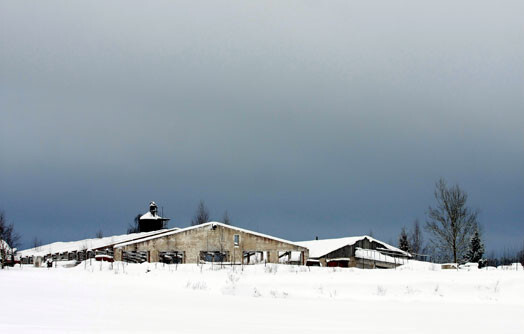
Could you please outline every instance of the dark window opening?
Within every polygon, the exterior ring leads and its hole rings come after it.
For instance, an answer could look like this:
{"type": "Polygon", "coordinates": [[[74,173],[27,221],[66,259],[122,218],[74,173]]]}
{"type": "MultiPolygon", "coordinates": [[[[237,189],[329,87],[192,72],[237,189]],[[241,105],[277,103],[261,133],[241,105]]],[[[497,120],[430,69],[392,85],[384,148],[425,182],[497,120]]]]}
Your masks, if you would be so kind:
{"type": "Polygon", "coordinates": [[[237,234],[235,234],[234,237],[234,245],[237,246],[239,245],[240,241],[240,236],[237,234]]]}
{"type": "Polygon", "coordinates": [[[135,263],[142,263],[147,261],[148,257],[148,255],[146,251],[123,251],[122,254],[122,260],[126,262],[135,263]]]}
{"type": "Polygon", "coordinates": [[[183,259],[184,255],[183,252],[172,251],[170,252],[160,252],[159,255],[159,259],[161,263],[172,264],[183,263],[183,259]]]}
{"type": "Polygon", "coordinates": [[[200,253],[200,260],[206,262],[227,262],[228,256],[227,257],[227,252],[215,251],[203,251],[201,252],[200,253]]]}

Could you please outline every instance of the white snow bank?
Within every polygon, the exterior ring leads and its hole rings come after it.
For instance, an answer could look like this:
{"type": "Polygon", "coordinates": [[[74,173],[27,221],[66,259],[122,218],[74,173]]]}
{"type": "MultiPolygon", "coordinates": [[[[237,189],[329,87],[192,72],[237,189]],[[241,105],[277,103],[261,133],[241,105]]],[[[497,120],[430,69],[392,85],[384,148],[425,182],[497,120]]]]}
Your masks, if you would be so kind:
{"type": "MultiPolygon", "coordinates": [[[[420,333],[493,333],[503,328],[504,333],[524,333],[524,323],[519,320],[524,309],[524,272],[505,270],[475,271],[416,269],[394,270],[366,270],[350,268],[327,268],[279,265],[226,266],[214,265],[180,265],[111,263],[88,260],[73,268],[36,268],[29,266],[16,267],[0,272],[0,286],[10,286],[2,292],[2,300],[7,306],[0,314],[0,333],[125,332],[229,333],[234,332],[263,333],[346,333],[350,332],[399,334],[420,333]],[[483,319],[478,321],[464,321],[464,319],[483,319]]],[[[417,261],[408,261],[415,266],[424,264],[417,261]]]]}
{"type": "Polygon", "coordinates": [[[497,267],[498,269],[503,270],[518,270],[523,271],[524,269],[524,267],[519,263],[514,263],[510,265],[502,265],[497,267]]]}

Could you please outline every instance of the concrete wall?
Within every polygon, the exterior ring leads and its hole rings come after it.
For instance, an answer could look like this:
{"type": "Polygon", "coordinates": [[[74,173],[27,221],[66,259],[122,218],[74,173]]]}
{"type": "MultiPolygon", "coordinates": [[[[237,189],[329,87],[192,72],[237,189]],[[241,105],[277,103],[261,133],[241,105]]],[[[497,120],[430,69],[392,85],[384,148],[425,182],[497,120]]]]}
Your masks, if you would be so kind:
{"type": "Polygon", "coordinates": [[[116,248],[114,256],[116,261],[122,260],[122,251],[149,251],[149,262],[159,262],[159,252],[174,252],[172,251],[184,252],[184,263],[198,263],[200,259],[200,251],[215,251],[226,252],[228,256],[227,262],[242,263],[243,256],[243,252],[250,251],[258,251],[267,252],[267,259],[263,259],[270,263],[278,263],[278,251],[301,251],[303,265],[308,257],[308,249],[288,243],[242,231],[237,230],[233,227],[228,227],[221,225],[212,225],[208,224],[200,227],[145,241],[138,242],[127,246],[116,248]],[[234,235],[239,235],[239,244],[235,246],[234,241],[234,235]]]}
{"type": "Polygon", "coordinates": [[[354,267],[366,269],[373,269],[380,268],[389,269],[397,267],[402,264],[400,262],[396,264],[377,260],[364,259],[353,257],[349,263],[349,267],[354,267]]]}

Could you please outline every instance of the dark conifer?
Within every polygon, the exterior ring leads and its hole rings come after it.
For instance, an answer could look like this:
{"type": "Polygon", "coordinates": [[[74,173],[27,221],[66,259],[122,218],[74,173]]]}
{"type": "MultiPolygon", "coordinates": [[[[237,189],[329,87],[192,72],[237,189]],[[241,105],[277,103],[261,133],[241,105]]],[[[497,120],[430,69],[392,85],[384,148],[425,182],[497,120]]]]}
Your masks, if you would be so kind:
{"type": "Polygon", "coordinates": [[[484,246],[481,240],[478,229],[477,229],[472,237],[470,241],[469,248],[466,254],[465,259],[465,261],[478,263],[482,258],[484,254],[484,246]]]}
{"type": "Polygon", "coordinates": [[[399,249],[400,249],[409,253],[410,249],[408,238],[408,235],[405,228],[403,227],[400,234],[399,239],[399,249]]]}

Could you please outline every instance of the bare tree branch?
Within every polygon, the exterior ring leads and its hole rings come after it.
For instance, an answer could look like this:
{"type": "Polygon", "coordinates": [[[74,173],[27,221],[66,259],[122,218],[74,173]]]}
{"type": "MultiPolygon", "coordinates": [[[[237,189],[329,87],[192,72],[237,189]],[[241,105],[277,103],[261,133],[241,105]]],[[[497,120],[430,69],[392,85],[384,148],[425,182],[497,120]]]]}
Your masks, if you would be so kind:
{"type": "Polygon", "coordinates": [[[129,224],[127,231],[127,234],[136,233],[140,232],[140,228],[139,223],[141,215],[140,213],[134,217],[134,221],[133,224],[129,224]]]}
{"type": "Polygon", "coordinates": [[[4,268],[9,254],[8,253],[12,256],[13,250],[19,247],[21,235],[15,231],[13,223],[8,224],[6,217],[3,211],[0,211],[0,247],[1,267],[4,268]]]}
{"type": "Polygon", "coordinates": [[[227,209],[224,213],[224,215],[222,219],[222,222],[227,225],[231,225],[231,223],[229,215],[227,209]]]}
{"type": "Polygon", "coordinates": [[[447,258],[453,259],[456,264],[458,259],[462,259],[468,247],[468,244],[472,234],[478,225],[477,220],[477,211],[470,210],[466,205],[468,195],[457,184],[449,188],[444,180],[440,179],[436,184],[436,189],[434,194],[437,204],[435,208],[430,206],[427,213],[426,229],[429,233],[431,237],[429,241],[432,247],[437,250],[447,258]]]}
{"type": "Polygon", "coordinates": [[[413,227],[410,234],[409,238],[409,242],[411,250],[412,253],[417,254],[421,254],[421,253],[423,249],[423,244],[424,240],[420,226],[419,220],[415,219],[413,223],[413,227]]]}
{"type": "Polygon", "coordinates": [[[191,222],[192,227],[193,226],[203,224],[209,222],[210,218],[208,209],[207,209],[203,200],[201,200],[199,204],[196,212],[194,217],[191,222]]]}

